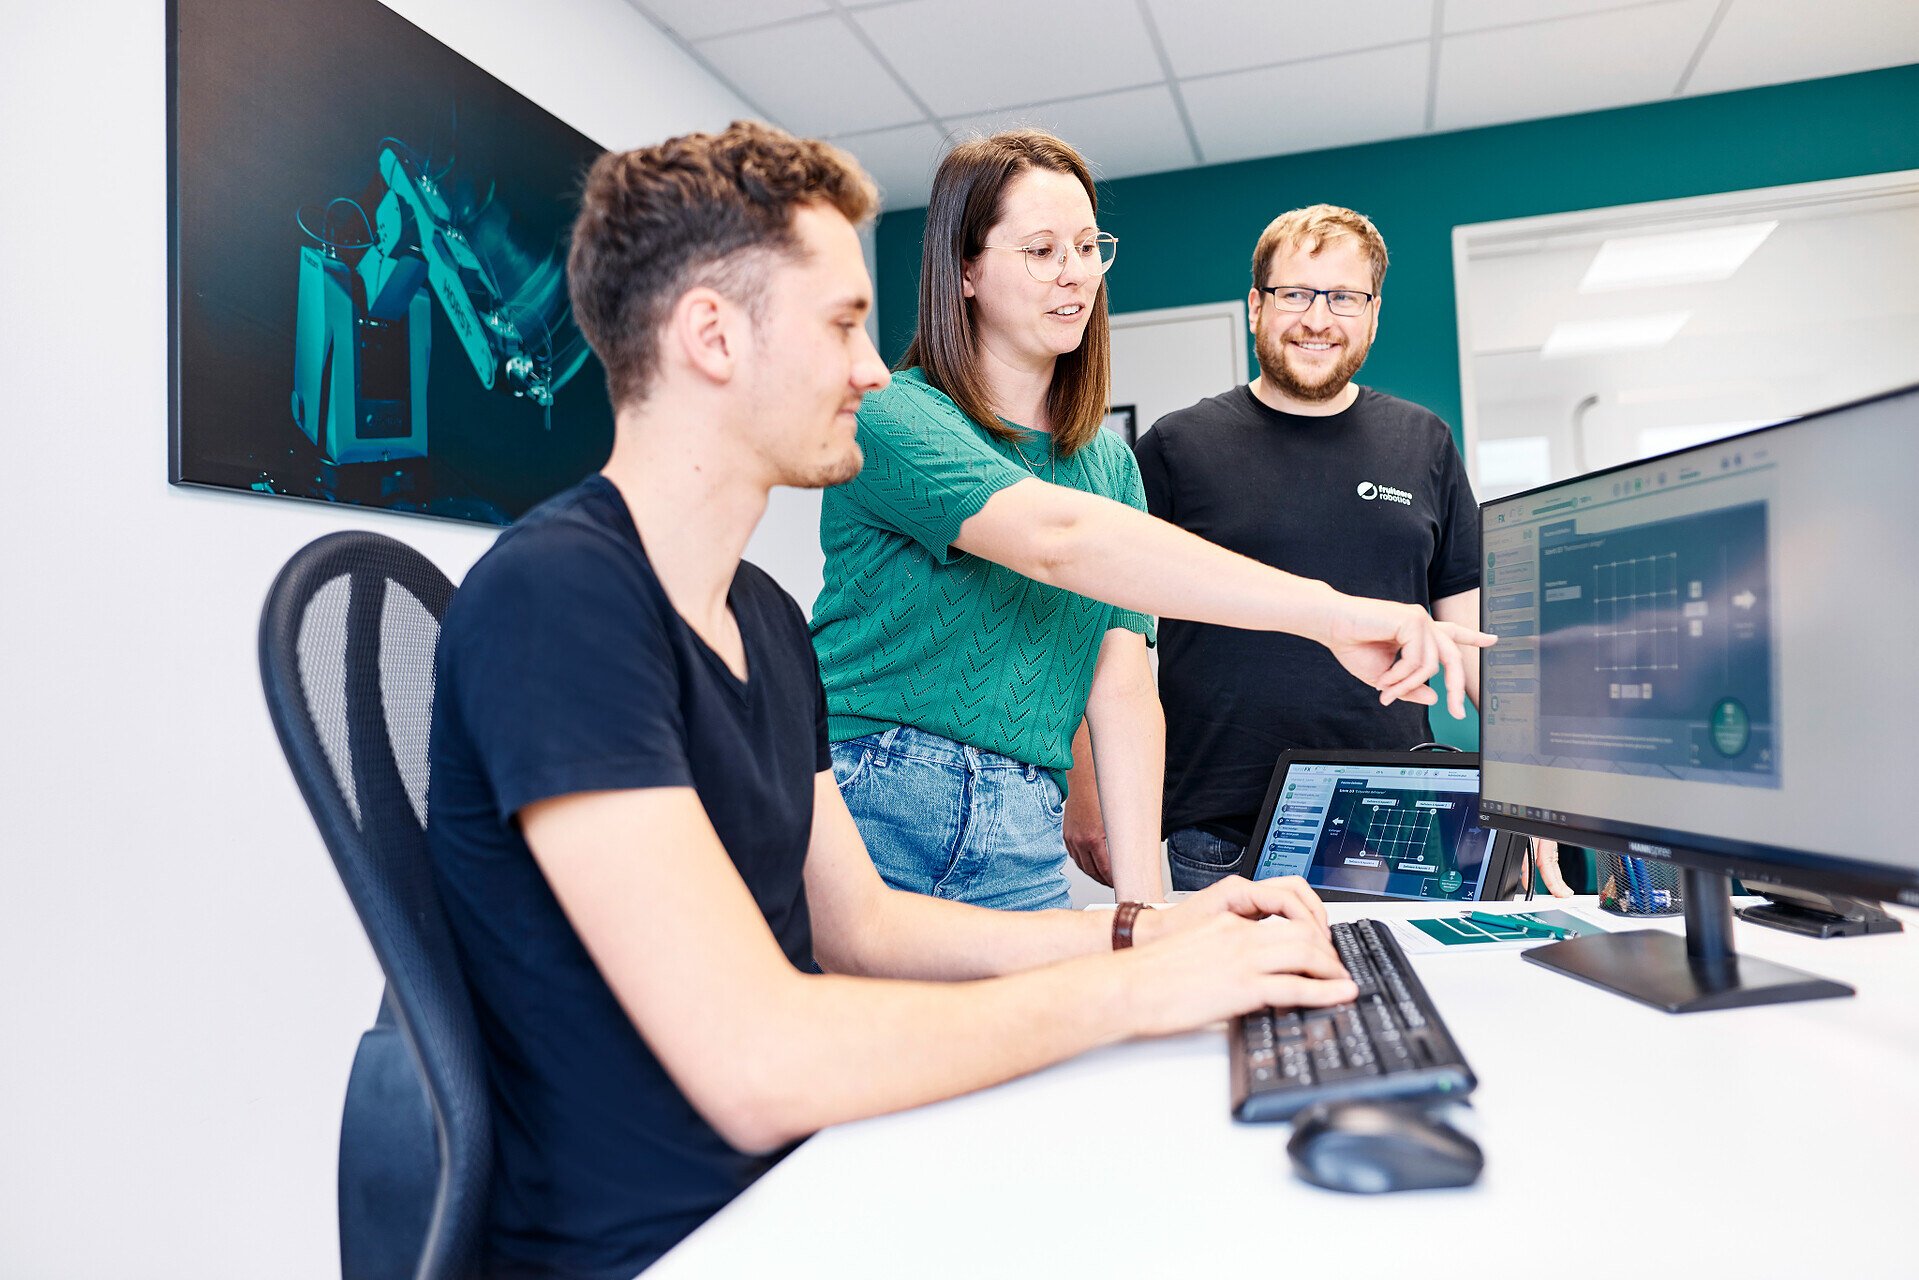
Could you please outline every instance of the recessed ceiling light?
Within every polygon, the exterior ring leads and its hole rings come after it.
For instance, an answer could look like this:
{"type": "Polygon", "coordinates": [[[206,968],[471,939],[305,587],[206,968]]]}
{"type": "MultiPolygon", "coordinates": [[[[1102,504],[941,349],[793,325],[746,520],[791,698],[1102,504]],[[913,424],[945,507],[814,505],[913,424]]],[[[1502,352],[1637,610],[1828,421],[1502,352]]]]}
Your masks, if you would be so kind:
{"type": "Polygon", "coordinates": [[[1563,321],[1555,325],[1541,348],[1541,359],[1553,359],[1604,352],[1654,348],[1669,342],[1691,318],[1691,311],[1598,320],[1563,321]]]}
{"type": "Polygon", "coordinates": [[[1779,224],[1776,220],[1673,233],[1611,238],[1602,243],[1578,288],[1583,293],[1723,280],[1732,276],[1779,224]]]}

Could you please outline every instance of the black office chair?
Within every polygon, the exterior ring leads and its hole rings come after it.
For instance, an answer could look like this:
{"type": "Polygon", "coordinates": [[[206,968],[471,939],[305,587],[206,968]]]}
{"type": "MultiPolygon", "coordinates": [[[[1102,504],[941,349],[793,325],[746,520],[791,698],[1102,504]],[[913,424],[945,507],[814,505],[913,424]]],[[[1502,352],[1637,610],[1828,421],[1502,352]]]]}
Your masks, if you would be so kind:
{"type": "Polygon", "coordinates": [[[343,1280],[451,1280],[470,1272],[486,1210],[492,1143],[485,1070],[472,1007],[430,873],[423,828],[436,642],[453,586],[426,558],[390,537],[346,531],[322,537],[293,555],[269,590],[260,624],[259,655],[266,700],[282,747],[376,954],[387,983],[377,1022],[361,1039],[346,1093],[339,1163],[339,1211],[343,1280]]]}

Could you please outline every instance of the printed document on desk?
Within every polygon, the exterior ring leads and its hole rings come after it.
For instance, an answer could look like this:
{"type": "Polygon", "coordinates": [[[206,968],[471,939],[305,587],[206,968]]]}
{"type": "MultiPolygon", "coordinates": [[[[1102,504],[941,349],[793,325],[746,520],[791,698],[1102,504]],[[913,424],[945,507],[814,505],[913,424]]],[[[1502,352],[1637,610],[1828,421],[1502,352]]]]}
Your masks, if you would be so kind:
{"type": "MultiPolygon", "coordinates": [[[[1409,955],[1448,952],[1476,952],[1518,949],[1559,940],[1552,936],[1522,935],[1468,919],[1472,912],[1433,917],[1387,918],[1382,921],[1409,955]]],[[[1517,920],[1534,921],[1568,930],[1568,937],[1613,931],[1617,922],[1596,907],[1574,906],[1555,907],[1544,903],[1524,910],[1499,910],[1497,915],[1517,920]]]]}

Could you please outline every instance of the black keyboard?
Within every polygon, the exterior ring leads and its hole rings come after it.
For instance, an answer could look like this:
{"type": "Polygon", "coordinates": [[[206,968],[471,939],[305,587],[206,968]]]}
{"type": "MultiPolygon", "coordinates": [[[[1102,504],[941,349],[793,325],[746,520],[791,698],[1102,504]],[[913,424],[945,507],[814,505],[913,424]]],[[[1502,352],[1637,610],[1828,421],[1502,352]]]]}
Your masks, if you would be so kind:
{"type": "Polygon", "coordinates": [[[1241,1016],[1230,1030],[1233,1116],[1243,1122],[1282,1121],[1318,1102],[1464,1096],[1475,1088],[1476,1080],[1398,944],[1381,921],[1365,920],[1332,924],[1332,941],[1359,992],[1353,1003],[1316,1009],[1267,1009],[1241,1016]]]}

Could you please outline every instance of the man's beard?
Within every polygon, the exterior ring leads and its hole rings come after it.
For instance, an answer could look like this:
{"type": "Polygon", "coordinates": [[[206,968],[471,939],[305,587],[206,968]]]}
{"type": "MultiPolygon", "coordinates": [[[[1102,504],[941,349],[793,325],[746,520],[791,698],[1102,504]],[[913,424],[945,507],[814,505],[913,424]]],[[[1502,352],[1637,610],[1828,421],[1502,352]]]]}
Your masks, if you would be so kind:
{"type": "Polygon", "coordinates": [[[1256,336],[1256,354],[1264,381],[1286,396],[1305,403],[1324,403],[1332,400],[1344,391],[1363,364],[1370,350],[1370,338],[1362,345],[1347,344],[1336,364],[1316,383],[1303,382],[1293,374],[1287,363],[1287,334],[1273,335],[1262,325],[1256,336]]]}
{"type": "Polygon", "coordinates": [[[793,487],[807,489],[821,489],[833,487],[850,481],[859,473],[863,464],[863,454],[856,442],[843,454],[829,462],[818,465],[802,474],[795,475],[780,482],[793,487]]]}

